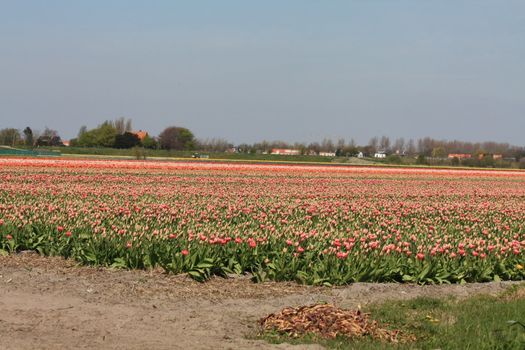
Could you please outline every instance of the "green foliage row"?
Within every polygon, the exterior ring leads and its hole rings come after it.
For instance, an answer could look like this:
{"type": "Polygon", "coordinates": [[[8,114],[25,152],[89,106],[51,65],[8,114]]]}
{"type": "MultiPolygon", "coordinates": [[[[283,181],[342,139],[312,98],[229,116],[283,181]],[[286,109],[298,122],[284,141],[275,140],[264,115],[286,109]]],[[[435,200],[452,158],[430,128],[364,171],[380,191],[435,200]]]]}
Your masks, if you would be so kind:
{"type": "Polygon", "coordinates": [[[33,250],[43,255],[58,256],[74,259],[84,264],[108,266],[131,269],[147,269],[161,266],[167,272],[176,274],[187,273],[196,280],[203,281],[214,275],[240,274],[249,273],[255,282],[274,281],[296,281],[303,284],[318,285],[343,285],[355,282],[408,282],[421,284],[479,282],[506,280],[525,280],[522,257],[514,256],[504,258],[488,257],[482,260],[465,257],[452,259],[445,257],[434,258],[423,261],[401,255],[357,254],[345,259],[340,259],[333,255],[323,254],[317,250],[306,250],[301,254],[292,254],[288,245],[282,239],[269,237],[267,242],[253,246],[246,242],[238,243],[231,241],[225,244],[212,244],[198,240],[190,240],[184,236],[168,239],[153,236],[131,241],[128,236],[105,237],[89,232],[89,229],[73,233],[59,232],[55,229],[35,224],[20,228],[4,223],[0,228],[0,253],[8,254],[24,250],[33,250]]]}

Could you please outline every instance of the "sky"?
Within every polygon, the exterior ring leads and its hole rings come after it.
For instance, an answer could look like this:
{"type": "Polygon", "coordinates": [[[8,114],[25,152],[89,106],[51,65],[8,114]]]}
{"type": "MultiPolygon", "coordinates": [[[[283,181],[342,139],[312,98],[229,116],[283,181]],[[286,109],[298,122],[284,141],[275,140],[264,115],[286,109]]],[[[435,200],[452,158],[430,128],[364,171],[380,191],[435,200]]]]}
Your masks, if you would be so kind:
{"type": "Polygon", "coordinates": [[[147,130],[152,136],[172,125],[187,127],[199,138],[224,138],[235,143],[275,140],[306,142],[343,138],[365,144],[372,136],[416,138],[428,136],[440,139],[474,141],[491,140],[525,146],[525,1],[397,0],[327,0],[236,0],[148,1],[118,0],[0,0],[0,127],[31,128],[35,130],[56,129],[64,140],[75,137],[81,125],[93,128],[104,121],[121,117],[132,118],[135,129],[147,130]]]}

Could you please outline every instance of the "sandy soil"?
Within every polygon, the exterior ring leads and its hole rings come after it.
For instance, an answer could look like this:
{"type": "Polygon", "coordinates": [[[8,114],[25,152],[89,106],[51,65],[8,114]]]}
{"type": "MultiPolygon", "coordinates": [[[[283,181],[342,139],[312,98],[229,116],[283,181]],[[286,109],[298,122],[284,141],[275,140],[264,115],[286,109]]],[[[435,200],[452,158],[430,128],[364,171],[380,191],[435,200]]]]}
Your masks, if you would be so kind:
{"type": "Polygon", "coordinates": [[[406,299],[421,296],[440,296],[448,294],[464,297],[478,293],[497,294],[511,283],[495,283],[459,285],[426,286],[358,283],[343,288],[323,288],[302,286],[292,283],[275,283],[253,284],[246,278],[225,279],[215,278],[203,285],[183,276],[170,276],[158,271],[127,271],[78,266],[74,262],[56,258],[47,258],[28,253],[14,256],[0,257],[0,348],[7,349],[235,349],[321,348],[316,345],[291,346],[287,344],[273,345],[254,338],[258,331],[257,320],[286,306],[295,306],[324,301],[348,308],[389,299],[406,299]]]}

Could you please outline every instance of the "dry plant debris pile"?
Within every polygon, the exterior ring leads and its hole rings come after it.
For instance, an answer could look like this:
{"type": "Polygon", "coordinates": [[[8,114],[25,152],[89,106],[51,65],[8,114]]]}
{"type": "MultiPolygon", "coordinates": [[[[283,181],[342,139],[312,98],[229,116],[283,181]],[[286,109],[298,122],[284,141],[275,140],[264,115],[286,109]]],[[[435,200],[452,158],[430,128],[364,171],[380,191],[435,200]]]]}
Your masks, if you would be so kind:
{"type": "Polygon", "coordinates": [[[271,314],[260,321],[264,331],[275,331],[281,334],[285,334],[294,338],[310,334],[330,339],[338,337],[357,338],[365,337],[369,336],[379,340],[396,343],[403,341],[413,340],[410,336],[403,335],[400,331],[381,328],[377,322],[370,319],[370,315],[359,310],[351,310],[341,309],[329,304],[315,304],[315,305],[296,307],[287,307],[280,312],[275,314],[271,314]]]}

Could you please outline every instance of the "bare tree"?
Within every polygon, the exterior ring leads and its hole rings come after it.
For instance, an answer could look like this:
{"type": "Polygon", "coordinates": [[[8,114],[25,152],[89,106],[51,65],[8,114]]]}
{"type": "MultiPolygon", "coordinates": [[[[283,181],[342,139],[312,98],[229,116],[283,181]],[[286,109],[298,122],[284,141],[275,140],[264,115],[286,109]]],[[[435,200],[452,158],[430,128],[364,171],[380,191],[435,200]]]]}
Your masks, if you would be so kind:
{"type": "Polygon", "coordinates": [[[394,142],[393,151],[400,154],[404,154],[406,150],[405,149],[405,139],[403,138],[399,138],[394,142]]]}
{"type": "Polygon", "coordinates": [[[380,142],[380,147],[381,151],[388,152],[390,151],[390,147],[391,141],[390,143],[390,138],[386,136],[382,136],[380,142]]]}
{"type": "Polygon", "coordinates": [[[306,154],[307,152],[306,148],[307,148],[305,144],[300,142],[295,142],[293,146],[293,148],[299,150],[302,155],[306,154]]]}
{"type": "Polygon", "coordinates": [[[0,144],[4,145],[13,146],[21,139],[20,135],[20,131],[18,129],[10,128],[7,128],[0,130],[0,144]]]}
{"type": "Polygon", "coordinates": [[[40,136],[45,137],[50,137],[48,138],[56,137],[58,134],[59,133],[55,130],[51,129],[47,127],[45,127],[45,129],[42,135],[40,136]]]}
{"type": "Polygon", "coordinates": [[[132,121],[131,119],[127,119],[123,117],[121,117],[114,120],[113,124],[114,126],[117,131],[117,134],[123,134],[126,132],[131,132],[132,130],[132,121]]]}
{"type": "Polygon", "coordinates": [[[198,140],[197,143],[197,149],[204,151],[217,152],[224,152],[229,149],[233,148],[233,144],[224,139],[218,138],[219,139],[211,138],[213,139],[198,140]]]}
{"type": "Polygon", "coordinates": [[[132,132],[132,121],[131,119],[127,119],[125,127],[125,132],[132,132]]]}
{"type": "Polygon", "coordinates": [[[321,150],[325,152],[333,152],[335,147],[334,148],[334,144],[332,140],[328,138],[324,138],[321,144],[321,150]]]}
{"type": "Polygon", "coordinates": [[[412,140],[411,138],[408,142],[406,149],[406,153],[409,155],[415,155],[417,151],[416,148],[413,138],[412,140]]]}
{"type": "Polygon", "coordinates": [[[317,142],[312,142],[314,143],[310,143],[307,147],[308,152],[311,152],[317,154],[321,151],[321,147],[319,143],[317,142]]]}
{"type": "Polygon", "coordinates": [[[339,138],[336,144],[336,149],[343,150],[346,146],[346,142],[344,138],[340,138],[340,140],[339,138]]]}
{"type": "Polygon", "coordinates": [[[379,141],[378,137],[374,136],[369,140],[368,145],[371,153],[373,153],[377,152],[379,145],[379,141]]]}
{"type": "Polygon", "coordinates": [[[77,137],[78,138],[79,138],[88,131],[87,128],[88,127],[84,125],[82,126],[81,126],[78,132],[77,137]]]}
{"type": "Polygon", "coordinates": [[[122,117],[115,119],[115,121],[113,123],[114,128],[115,127],[117,134],[123,134],[125,131],[125,118],[123,117],[122,117]]]}

